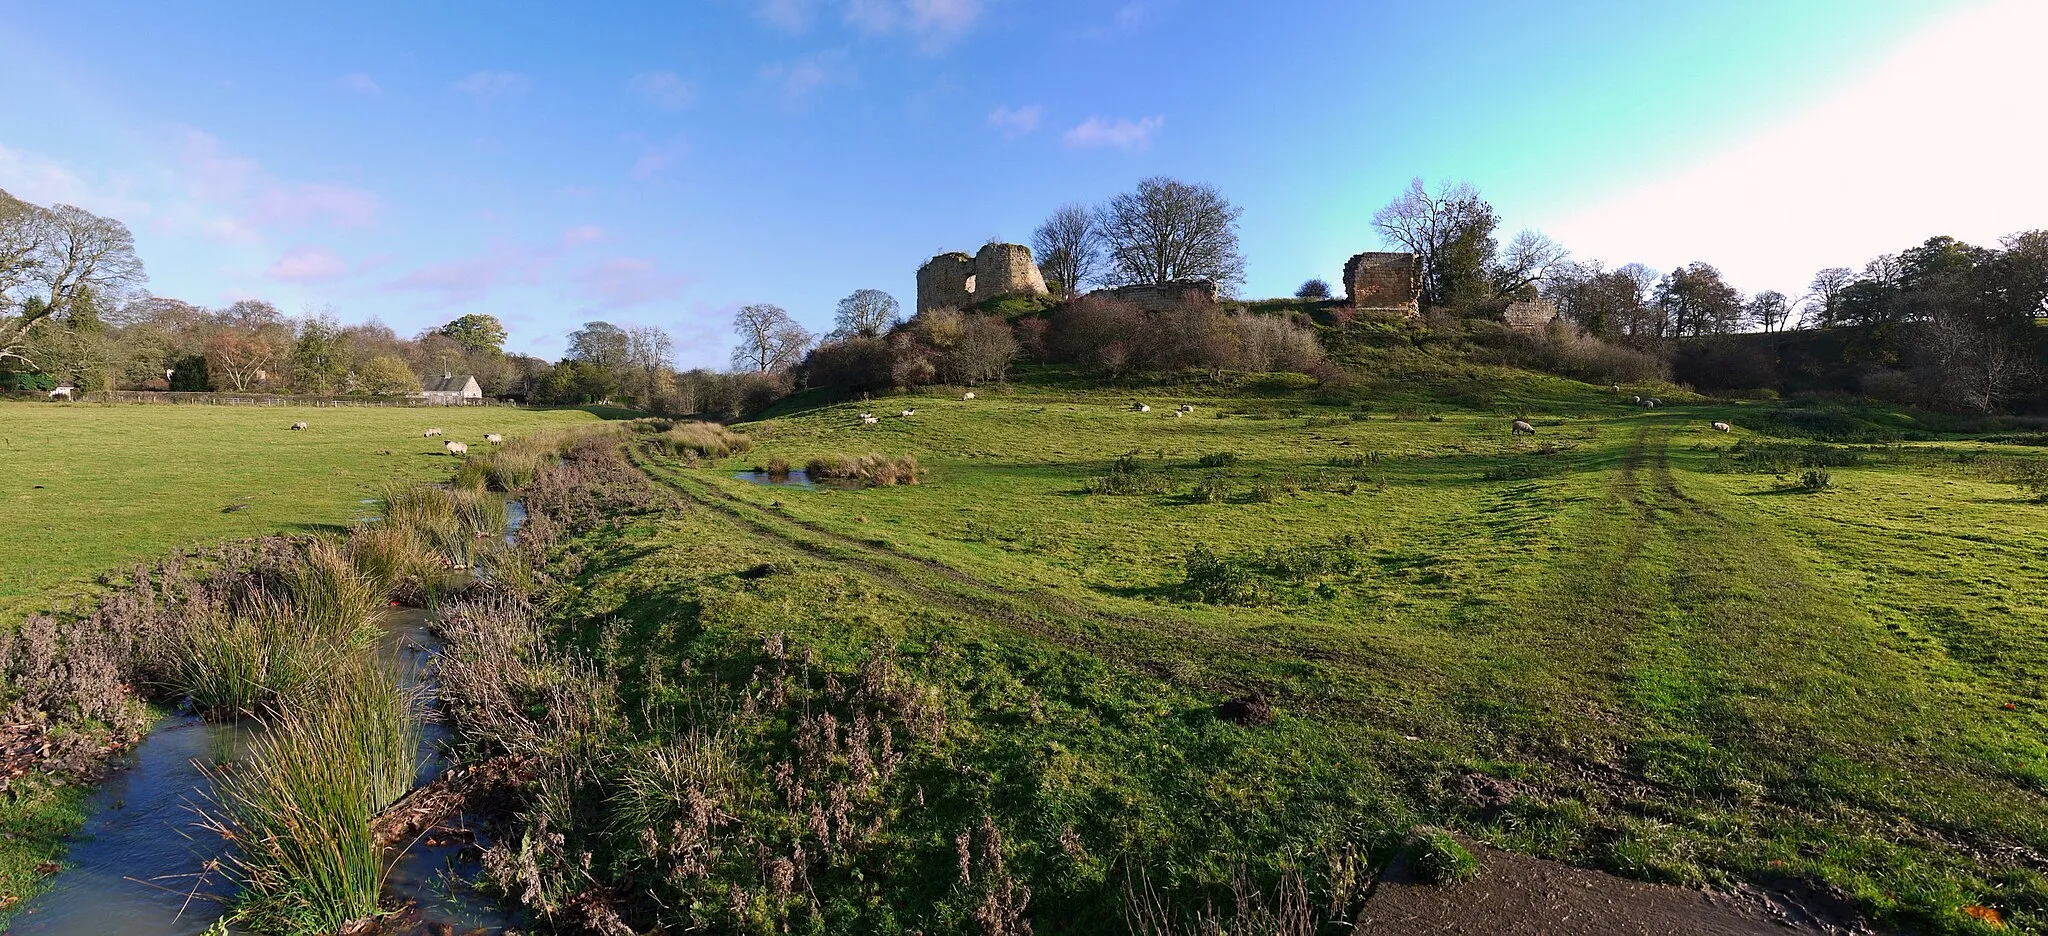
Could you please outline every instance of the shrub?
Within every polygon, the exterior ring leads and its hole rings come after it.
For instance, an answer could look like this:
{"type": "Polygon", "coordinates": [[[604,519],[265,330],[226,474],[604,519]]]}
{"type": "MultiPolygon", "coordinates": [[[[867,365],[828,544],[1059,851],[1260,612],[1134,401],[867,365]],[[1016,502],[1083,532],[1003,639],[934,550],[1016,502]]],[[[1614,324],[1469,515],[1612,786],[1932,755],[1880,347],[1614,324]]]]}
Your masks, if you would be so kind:
{"type": "Polygon", "coordinates": [[[1476,875],[1479,861],[1454,836],[1441,828],[1422,826],[1412,832],[1407,846],[1410,868],[1418,879],[1430,884],[1441,885],[1469,880],[1476,875]]]}
{"type": "Polygon", "coordinates": [[[1203,545],[1196,544],[1184,559],[1184,587],[1203,603],[1249,606],[1260,603],[1264,597],[1264,590],[1258,577],[1248,565],[1238,560],[1220,556],[1203,545]]]}
{"type": "Polygon", "coordinates": [[[1812,467],[1803,471],[1800,477],[1799,485],[1802,489],[1818,491],[1832,485],[1831,475],[1826,468],[1812,467]]]}
{"type": "Polygon", "coordinates": [[[1569,325],[1560,324],[1541,329],[1524,330],[1489,321],[1474,321],[1470,325],[1476,360],[1533,369],[1600,384],[1636,382],[1669,379],[1669,363],[1657,355],[1607,342],[1569,325]]]}
{"type": "Polygon", "coordinates": [[[1190,496],[1194,502],[1214,504],[1225,502],[1229,493],[1229,477],[1225,472],[1217,471],[1206,475],[1197,482],[1190,496]]]}
{"type": "Polygon", "coordinates": [[[1112,463],[1107,474],[1090,480],[1088,489],[1091,494],[1118,496],[1147,495],[1164,493],[1170,489],[1172,482],[1165,472],[1155,466],[1139,462],[1134,451],[1121,456],[1112,463]]]}
{"type": "Polygon", "coordinates": [[[1240,461],[1240,457],[1236,453],[1226,452],[1220,452],[1200,456],[1197,460],[1197,466],[1204,468],[1229,468],[1235,466],[1240,461]]]}

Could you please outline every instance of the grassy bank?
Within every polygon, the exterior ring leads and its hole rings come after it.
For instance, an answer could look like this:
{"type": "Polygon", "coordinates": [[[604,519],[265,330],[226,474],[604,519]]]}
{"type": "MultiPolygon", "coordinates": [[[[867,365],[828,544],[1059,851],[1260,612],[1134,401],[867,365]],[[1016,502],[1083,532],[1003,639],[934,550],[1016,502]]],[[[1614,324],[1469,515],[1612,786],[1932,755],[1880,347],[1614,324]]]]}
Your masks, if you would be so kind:
{"type": "Polygon", "coordinates": [[[989,932],[987,920],[1029,919],[1049,928],[1121,927],[1134,872],[1182,908],[1230,898],[1233,882],[1344,867],[1330,845],[1378,860],[1418,821],[1448,826],[1513,849],[1664,883],[1808,888],[1909,931],[1983,932],[1990,912],[2016,931],[2043,932],[2048,882],[2032,858],[2048,845],[2041,654],[2048,648],[2047,506],[1986,459],[2038,459],[2037,448],[1957,438],[1872,447],[1761,435],[1815,422],[1772,404],[1690,404],[1645,412],[1610,390],[1536,378],[1428,400],[1237,388],[1111,389],[1052,384],[794,410],[741,427],[753,447],[722,459],[636,443],[634,459],[688,510],[660,510],[658,495],[612,495],[648,510],[607,520],[552,557],[554,638],[505,693],[529,712],[570,709],[538,687],[579,672],[573,707],[595,723],[482,731],[543,756],[555,778],[526,814],[566,840],[499,856],[543,886],[513,889],[545,911],[588,914],[591,880],[607,885],[611,911],[639,924],[989,932]],[[831,491],[769,486],[749,469],[870,453],[914,454],[920,484],[831,491]],[[654,824],[695,802],[713,804],[710,823],[654,824]],[[858,411],[917,413],[862,426],[858,411]],[[1536,438],[1510,436],[1510,416],[1534,423],[1536,438]]]}
{"type": "Polygon", "coordinates": [[[0,402],[0,477],[7,479],[0,519],[0,626],[86,590],[94,577],[134,559],[151,559],[176,546],[342,525],[375,512],[365,503],[391,481],[443,480],[457,467],[441,446],[444,439],[466,441],[479,451],[487,431],[514,437],[547,428],[593,423],[598,418],[580,410],[535,411],[504,407],[446,409],[75,405],[0,402]],[[422,438],[429,426],[446,430],[443,438],[422,438]],[[301,419],[311,425],[304,433],[287,429],[301,419]]]}

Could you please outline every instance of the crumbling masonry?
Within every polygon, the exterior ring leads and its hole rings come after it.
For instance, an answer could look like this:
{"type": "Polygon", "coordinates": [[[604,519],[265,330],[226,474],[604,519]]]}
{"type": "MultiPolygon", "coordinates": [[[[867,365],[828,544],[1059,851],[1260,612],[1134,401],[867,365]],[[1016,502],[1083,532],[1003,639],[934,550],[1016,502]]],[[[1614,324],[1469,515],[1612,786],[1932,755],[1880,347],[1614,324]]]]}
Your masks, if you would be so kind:
{"type": "Polygon", "coordinates": [[[1422,259],[1417,254],[1393,252],[1364,252],[1351,257],[1344,266],[1343,279],[1349,301],[1353,307],[1362,310],[1398,311],[1411,316],[1418,313],[1423,279],[1422,259]]]}
{"type": "Polygon", "coordinates": [[[933,257],[918,269],[916,311],[921,312],[946,307],[965,309],[989,299],[1012,295],[1047,295],[1048,289],[1027,245],[990,242],[972,257],[962,252],[949,252],[933,257]]]}

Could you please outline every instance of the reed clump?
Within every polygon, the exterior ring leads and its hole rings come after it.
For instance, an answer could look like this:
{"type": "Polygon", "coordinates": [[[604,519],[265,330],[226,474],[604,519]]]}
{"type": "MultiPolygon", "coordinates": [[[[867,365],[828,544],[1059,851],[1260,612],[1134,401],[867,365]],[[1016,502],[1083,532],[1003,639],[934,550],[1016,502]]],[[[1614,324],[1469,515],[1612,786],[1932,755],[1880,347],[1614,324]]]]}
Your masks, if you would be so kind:
{"type": "Polygon", "coordinates": [[[421,733],[418,696],[388,669],[360,659],[337,667],[311,698],[273,717],[242,763],[216,771],[204,821],[212,830],[238,843],[231,870],[243,891],[234,919],[257,930],[277,932],[337,932],[350,922],[377,914],[384,859],[371,834],[371,817],[411,788],[417,773],[421,733]]]}
{"type": "Polygon", "coordinates": [[[691,455],[708,459],[718,459],[750,450],[753,443],[748,435],[734,432],[721,424],[705,422],[682,422],[676,424],[656,438],[657,445],[671,456],[691,455]]]}
{"type": "Polygon", "coordinates": [[[504,533],[507,514],[503,500],[486,491],[459,487],[399,486],[386,489],[383,494],[383,525],[410,531],[429,549],[457,567],[468,567],[504,533]]]}
{"type": "Polygon", "coordinates": [[[847,480],[862,481],[871,486],[915,485],[919,483],[922,470],[914,455],[891,457],[875,453],[857,456],[837,453],[813,458],[806,465],[807,477],[813,480],[847,480]]]}

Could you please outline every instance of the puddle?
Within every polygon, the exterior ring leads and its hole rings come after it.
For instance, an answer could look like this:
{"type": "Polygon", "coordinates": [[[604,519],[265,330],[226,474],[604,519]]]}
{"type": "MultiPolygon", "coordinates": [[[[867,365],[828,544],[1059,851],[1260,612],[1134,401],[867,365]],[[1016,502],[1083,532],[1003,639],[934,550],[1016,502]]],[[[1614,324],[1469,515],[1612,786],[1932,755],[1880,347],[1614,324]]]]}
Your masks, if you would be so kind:
{"type": "Polygon", "coordinates": [[[505,504],[506,511],[505,542],[510,543],[514,542],[517,532],[526,520],[527,512],[522,502],[518,500],[508,499],[505,504]]]}
{"type": "Polygon", "coordinates": [[[735,473],[734,478],[763,486],[794,487],[815,490],[820,486],[810,480],[805,469],[793,469],[785,475],[774,475],[764,471],[743,471],[735,473]]]}

